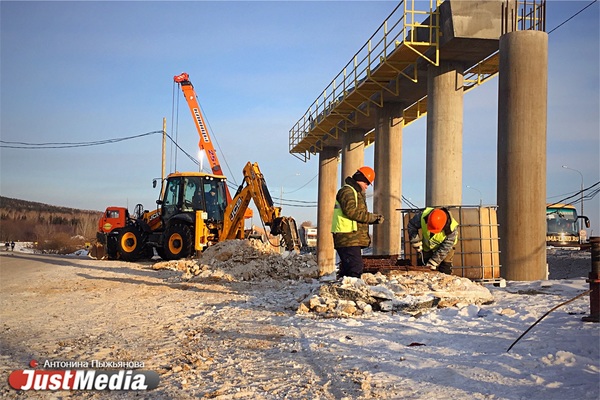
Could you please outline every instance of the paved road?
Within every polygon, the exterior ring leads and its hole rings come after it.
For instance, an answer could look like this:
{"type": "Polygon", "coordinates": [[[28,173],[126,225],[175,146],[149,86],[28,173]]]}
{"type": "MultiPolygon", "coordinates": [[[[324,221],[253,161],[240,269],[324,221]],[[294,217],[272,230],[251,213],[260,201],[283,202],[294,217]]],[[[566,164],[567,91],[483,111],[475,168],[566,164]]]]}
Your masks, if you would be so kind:
{"type": "Polygon", "coordinates": [[[549,279],[568,279],[580,277],[587,277],[591,270],[591,251],[578,251],[554,249],[549,249],[547,252],[547,258],[549,274],[549,279]]]}
{"type": "Polygon", "coordinates": [[[36,277],[37,274],[42,273],[46,265],[52,262],[56,262],[56,257],[42,256],[10,252],[2,251],[0,254],[0,276],[2,280],[2,287],[10,283],[21,282],[36,277]]]}

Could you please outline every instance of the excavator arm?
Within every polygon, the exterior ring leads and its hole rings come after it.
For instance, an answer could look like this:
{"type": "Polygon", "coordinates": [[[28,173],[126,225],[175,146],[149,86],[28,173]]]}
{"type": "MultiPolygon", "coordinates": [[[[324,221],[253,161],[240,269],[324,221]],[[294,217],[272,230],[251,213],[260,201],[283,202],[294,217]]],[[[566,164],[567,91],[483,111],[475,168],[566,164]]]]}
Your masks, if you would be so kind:
{"type": "Polygon", "coordinates": [[[249,205],[251,199],[253,200],[262,220],[265,225],[270,227],[272,235],[281,235],[287,251],[299,251],[300,246],[300,242],[295,221],[292,217],[281,217],[281,207],[275,207],[269,192],[263,175],[257,163],[253,163],[248,162],[243,170],[244,180],[233,199],[228,205],[225,211],[225,215],[222,232],[219,240],[240,238],[243,233],[243,220],[244,214],[249,205]]]}

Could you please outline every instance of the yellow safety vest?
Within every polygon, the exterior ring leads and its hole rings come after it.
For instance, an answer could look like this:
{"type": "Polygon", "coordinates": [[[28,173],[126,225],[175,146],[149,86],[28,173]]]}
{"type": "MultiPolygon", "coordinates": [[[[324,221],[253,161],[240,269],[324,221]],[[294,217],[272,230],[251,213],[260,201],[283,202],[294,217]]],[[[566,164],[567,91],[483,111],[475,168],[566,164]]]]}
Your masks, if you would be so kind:
{"type": "MultiPolygon", "coordinates": [[[[426,218],[435,208],[428,207],[423,211],[421,218],[421,228],[423,239],[423,251],[430,251],[434,250],[441,245],[442,242],[446,239],[446,235],[443,230],[438,233],[432,235],[427,228],[426,218]]],[[[450,228],[453,232],[458,225],[458,223],[450,214],[451,222],[450,228]]],[[[458,240],[457,236],[453,244],[456,244],[458,240]]]]}
{"type": "MultiPolygon", "coordinates": [[[[336,233],[345,233],[356,232],[358,228],[357,222],[348,218],[342,211],[341,206],[336,199],[333,216],[331,232],[336,233]]],[[[345,184],[344,186],[350,187],[354,193],[355,197],[355,202],[357,202],[357,192],[352,186],[345,184]]]]}

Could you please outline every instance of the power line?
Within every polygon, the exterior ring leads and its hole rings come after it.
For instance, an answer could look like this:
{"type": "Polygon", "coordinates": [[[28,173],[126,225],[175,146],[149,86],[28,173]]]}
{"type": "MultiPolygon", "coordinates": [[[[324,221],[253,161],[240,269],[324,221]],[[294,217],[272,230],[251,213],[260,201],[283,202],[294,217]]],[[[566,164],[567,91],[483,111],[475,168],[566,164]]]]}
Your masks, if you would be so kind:
{"type": "Polygon", "coordinates": [[[298,203],[305,204],[317,204],[317,201],[303,200],[295,200],[287,199],[283,198],[282,201],[286,201],[298,203]]]}
{"type": "Polygon", "coordinates": [[[316,204],[312,205],[305,205],[289,204],[285,202],[282,202],[281,205],[286,207],[295,208],[315,208],[319,205],[316,204]]]}
{"type": "MultiPolygon", "coordinates": [[[[31,150],[50,149],[59,149],[68,148],[87,147],[101,145],[112,144],[120,142],[163,133],[161,129],[160,131],[153,131],[141,134],[124,137],[101,140],[97,141],[75,142],[47,142],[37,143],[10,141],[0,140],[0,147],[5,148],[10,148],[31,150]]],[[[194,157],[188,153],[167,133],[165,133],[171,142],[194,163],[199,166],[199,162],[194,157]]]]}
{"type": "Polygon", "coordinates": [[[572,191],[567,193],[552,196],[548,196],[547,199],[552,199],[565,196],[571,195],[573,193],[572,191]]]}
{"type": "Polygon", "coordinates": [[[101,145],[110,144],[152,135],[164,132],[161,130],[125,137],[95,141],[79,142],[50,142],[40,143],[20,142],[0,140],[0,147],[5,148],[28,149],[58,149],[62,148],[85,147],[101,145]]]}
{"type": "Polygon", "coordinates": [[[598,1],[599,0],[594,0],[582,9],[567,19],[551,30],[547,33],[549,34],[556,30],[568,22],[576,16],[592,5],[598,1]]]}
{"type": "Polygon", "coordinates": [[[419,208],[403,195],[402,196],[402,201],[403,201],[409,206],[415,209],[417,209],[419,208]]]}
{"type": "Polygon", "coordinates": [[[169,134],[165,133],[166,135],[177,148],[183,153],[194,163],[198,166],[200,165],[198,160],[196,159],[188,153],[182,148],[179,145],[169,134]]]}
{"type": "Polygon", "coordinates": [[[318,172],[316,175],[307,182],[301,186],[294,190],[285,192],[288,194],[291,194],[296,192],[300,190],[305,187],[315,179],[318,177],[318,172]]]}
{"type": "MultiPolygon", "coordinates": [[[[571,205],[579,200],[581,194],[596,187],[596,186],[600,185],[600,181],[589,187],[577,192],[572,195],[562,199],[547,206],[550,207],[561,204],[571,205]],[[567,203],[570,199],[574,198],[577,197],[577,199],[567,203]]],[[[589,200],[594,197],[600,192],[600,188],[594,190],[583,197],[585,199],[589,200]]]]}

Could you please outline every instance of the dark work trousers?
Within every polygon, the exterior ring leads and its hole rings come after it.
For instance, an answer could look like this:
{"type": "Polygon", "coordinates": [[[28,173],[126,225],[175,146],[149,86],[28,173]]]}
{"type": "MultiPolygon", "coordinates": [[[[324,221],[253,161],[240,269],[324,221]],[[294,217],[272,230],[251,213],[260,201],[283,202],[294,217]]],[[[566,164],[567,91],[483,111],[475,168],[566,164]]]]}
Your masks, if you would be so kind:
{"type": "Polygon", "coordinates": [[[336,249],[341,261],[339,269],[337,276],[342,277],[347,276],[360,278],[363,272],[364,264],[361,253],[361,248],[358,246],[353,246],[349,247],[341,247],[336,249]]]}

